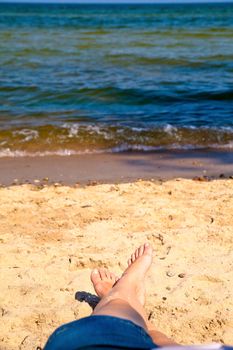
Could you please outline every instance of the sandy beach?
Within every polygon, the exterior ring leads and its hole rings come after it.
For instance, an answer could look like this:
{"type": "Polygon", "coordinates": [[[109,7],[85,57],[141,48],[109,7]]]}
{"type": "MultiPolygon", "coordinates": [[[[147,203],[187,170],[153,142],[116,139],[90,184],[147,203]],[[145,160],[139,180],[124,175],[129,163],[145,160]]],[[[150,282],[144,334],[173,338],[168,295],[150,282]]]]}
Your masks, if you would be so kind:
{"type": "Polygon", "coordinates": [[[152,267],[147,276],[147,297],[145,306],[149,319],[157,329],[181,344],[207,344],[214,343],[233,344],[233,90],[232,83],[233,61],[233,0],[172,0],[166,1],[146,0],[58,0],[0,0],[0,267],[0,350],[42,350],[50,334],[61,325],[89,315],[98,302],[89,276],[93,268],[106,267],[120,277],[127,266],[127,260],[139,245],[149,242],[152,246],[154,254],[152,267]]]}
{"type": "Polygon", "coordinates": [[[57,327],[63,323],[89,315],[92,309],[90,305],[96,301],[93,289],[89,278],[91,269],[100,266],[107,267],[120,275],[126,266],[127,258],[138,245],[146,241],[152,244],[154,251],[154,261],[147,280],[148,295],[146,305],[148,315],[157,328],[183,344],[218,342],[233,344],[232,290],[233,246],[233,180],[216,180],[208,182],[178,179],[168,181],[144,181],[116,184],[100,184],[93,186],[41,186],[25,185],[0,188],[1,310],[1,331],[0,345],[1,350],[32,349],[43,347],[49,334],[57,327]]]}

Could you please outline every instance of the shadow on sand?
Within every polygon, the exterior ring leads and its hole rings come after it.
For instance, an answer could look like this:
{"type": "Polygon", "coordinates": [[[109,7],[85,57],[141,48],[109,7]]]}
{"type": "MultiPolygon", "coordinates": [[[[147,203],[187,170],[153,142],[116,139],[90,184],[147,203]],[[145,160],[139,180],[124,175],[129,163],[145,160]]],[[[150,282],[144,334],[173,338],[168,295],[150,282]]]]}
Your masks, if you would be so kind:
{"type": "Polygon", "coordinates": [[[83,291],[77,291],[75,294],[75,299],[81,302],[85,302],[89,304],[93,310],[95,310],[94,309],[98,303],[99,303],[100,299],[99,297],[93,294],[83,291]]]}

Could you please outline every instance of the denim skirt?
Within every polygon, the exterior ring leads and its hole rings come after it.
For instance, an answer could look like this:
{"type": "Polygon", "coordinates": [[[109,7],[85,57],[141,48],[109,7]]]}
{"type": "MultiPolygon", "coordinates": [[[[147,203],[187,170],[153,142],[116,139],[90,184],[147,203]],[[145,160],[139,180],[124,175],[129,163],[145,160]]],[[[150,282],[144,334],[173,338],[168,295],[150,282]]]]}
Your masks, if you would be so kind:
{"type": "Polygon", "coordinates": [[[55,330],[53,334],[49,338],[45,346],[44,350],[74,350],[87,349],[85,350],[110,349],[112,350],[117,349],[148,349],[157,348],[158,346],[153,343],[152,339],[143,328],[126,319],[109,316],[95,315],[80,319],[64,325],[55,330]]]}

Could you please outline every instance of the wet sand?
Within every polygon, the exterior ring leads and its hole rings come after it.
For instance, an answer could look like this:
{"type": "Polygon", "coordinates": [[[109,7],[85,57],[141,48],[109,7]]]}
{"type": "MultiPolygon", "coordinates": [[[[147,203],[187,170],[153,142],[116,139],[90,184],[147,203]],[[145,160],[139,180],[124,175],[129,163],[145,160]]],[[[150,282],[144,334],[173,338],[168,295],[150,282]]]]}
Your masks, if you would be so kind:
{"type": "Polygon", "coordinates": [[[108,267],[117,274],[121,274],[126,266],[127,258],[138,245],[146,241],[152,244],[154,251],[154,262],[148,276],[146,309],[151,320],[156,327],[182,344],[220,342],[233,344],[233,298],[232,291],[233,277],[232,273],[233,265],[233,180],[194,181],[186,179],[175,179],[168,181],[142,181],[117,184],[102,184],[87,186],[39,186],[25,185],[0,188],[0,210],[1,306],[0,341],[0,350],[33,349],[43,346],[50,333],[61,324],[89,315],[92,309],[90,305],[97,301],[89,278],[91,269],[98,266],[108,267]]]}
{"type": "Polygon", "coordinates": [[[64,157],[60,156],[46,157],[8,158],[0,158],[0,184],[9,185],[13,183],[32,183],[36,180],[46,179],[48,183],[59,182],[65,184],[86,183],[92,181],[96,181],[104,183],[133,181],[140,178],[147,179],[171,179],[177,177],[191,178],[195,176],[207,176],[217,178],[222,174],[226,177],[233,176],[233,151],[216,150],[209,152],[206,150],[201,151],[163,151],[151,153],[133,153],[105,154],[70,156],[64,157]]]}

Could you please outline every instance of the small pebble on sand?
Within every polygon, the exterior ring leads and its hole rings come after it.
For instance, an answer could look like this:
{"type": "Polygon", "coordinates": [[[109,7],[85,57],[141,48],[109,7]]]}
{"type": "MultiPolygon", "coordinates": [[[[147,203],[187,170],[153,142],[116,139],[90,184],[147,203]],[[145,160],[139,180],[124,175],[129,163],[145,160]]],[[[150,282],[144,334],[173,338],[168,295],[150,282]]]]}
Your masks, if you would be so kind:
{"type": "Polygon", "coordinates": [[[173,277],[175,274],[173,272],[169,271],[167,271],[166,274],[168,277],[173,277]]]}
{"type": "Polygon", "coordinates": [[[187,275],[185,273],[181,273],[177,275],[179,276],[177,277],[182,278],[183,278],[187,275]]]}

